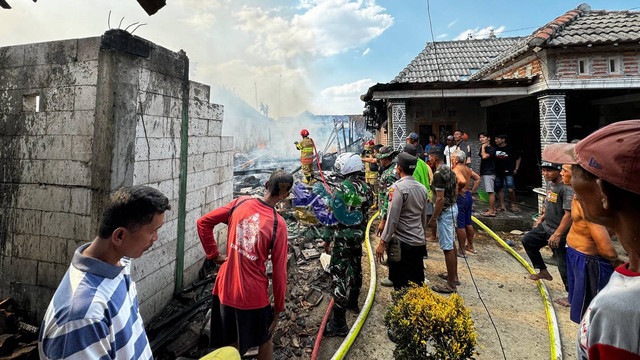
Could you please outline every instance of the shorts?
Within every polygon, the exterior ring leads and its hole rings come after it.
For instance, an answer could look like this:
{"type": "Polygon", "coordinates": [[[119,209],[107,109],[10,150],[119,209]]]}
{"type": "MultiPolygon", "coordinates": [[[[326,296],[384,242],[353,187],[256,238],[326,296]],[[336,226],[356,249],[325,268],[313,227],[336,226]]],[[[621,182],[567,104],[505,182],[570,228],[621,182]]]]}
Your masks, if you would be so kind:
{"type": "Polygon", "coordinates": [[[457,228],[462,229],[468,225],[472,225],[472,219],[471,221],[473,200],[472,195],[470,191],[466,191],[464,196],[458,195],[457,200],[458,213],[457,218],[457,228]]]}
{"type": "Polygon", "coordinates": [[[429,201],[427,204],[427,215],[433,215],[434,209],[434,204],[429,201]]]}
{"type": "Polygon", "coordinates": [[[482,175],[481,178],[482,183],[484,187],[484,190],[488,193],[492,193],[494,192],[494,188],[496,177],[496,175],[482,175]]]}
{"type": "Polygon", "coordinates": [[[571,304],[570,313],[570,319],[576,323],[580,323],[581,319],[589,305],[591,301],[597,294],[608,282],[614,270],[609,261],[599,256],[593,256],[582,253],[570,247],[567,247],[566,259],[567,261],[567,274],[569,286],[569,294],[568,299],[571,304]]]}
{"type": "Polygon", "coordinates": [[[455,230],[454,219],[456,219],[458,213],[457,204],[453,204],[452,206],[445,210],[443,210],[437,219],[437,229],[439,240],[439,245],[442,250],[452,250],[455,239],[455,230]]]}
{"type": "Polygon", "coordinates": [[[499,191],[505,187],[505,184],[507,189],[515,189],[514,177],[510,175],[506,175],[504,176],[500,176],[496,177],[495,182],[495,190],[499,191]]]}
{"type": "Polygon", "coordinates": [[[221,304],[218,296],[213,294],[211,324],[211,346],[217,348],[230,345],[238,342],[238,350],[241,356],[245,354],[247,350],[255,346],[260,346],[269,340],[272,334],[269,333],[269,328],[272,324],[274,315],[272,306],[268,305],[262,308],[246,310],[239,309],[221,304]]]}

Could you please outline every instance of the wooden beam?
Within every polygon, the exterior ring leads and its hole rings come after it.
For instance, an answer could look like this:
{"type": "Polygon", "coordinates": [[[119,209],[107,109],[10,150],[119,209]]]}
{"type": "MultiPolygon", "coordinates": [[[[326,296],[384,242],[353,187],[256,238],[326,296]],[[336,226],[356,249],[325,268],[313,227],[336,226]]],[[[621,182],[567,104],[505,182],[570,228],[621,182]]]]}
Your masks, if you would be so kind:
{"type": "Polygon", "coordinates": [[[498,96],[484,100],[480,101],[481,108],[482,107],[488,107],[508,102],[513,101],[524,98],[527,96],[519,95],[521,96],[498,96]]]}
{"type": "Polygon", "coordinates": [[[605,105],[614,104],[627,103],[631,102],[640,101],[640,92],[635,94],[630,94],[598,99],[592,100],[591,103],[593,105],[605,105]]]}

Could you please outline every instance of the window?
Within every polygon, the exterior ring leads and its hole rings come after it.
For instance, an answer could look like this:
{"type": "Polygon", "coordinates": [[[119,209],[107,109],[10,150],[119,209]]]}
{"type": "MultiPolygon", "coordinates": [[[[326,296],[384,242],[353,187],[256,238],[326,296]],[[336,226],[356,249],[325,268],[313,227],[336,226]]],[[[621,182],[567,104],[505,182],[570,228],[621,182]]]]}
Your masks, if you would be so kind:
{"type": "Polygon", "coordinates": [[[618,58],[613,57],[608,59],[608,65],[609,73],[612,74],[616,74],[620,73],[620,68],[618,58]]]}
{"type": "Polygon", "coordinates": [[[40,110],[40,98],[39,94],[27,94],[23,96],[23,112],[39,112],[40,110]]]}
{"type": "Polygon", "coordinates": [[[588,63],[588,59],[578,59],[578,64],[577,74],[580,75],[587,75],[589,74],[588,63]]]}

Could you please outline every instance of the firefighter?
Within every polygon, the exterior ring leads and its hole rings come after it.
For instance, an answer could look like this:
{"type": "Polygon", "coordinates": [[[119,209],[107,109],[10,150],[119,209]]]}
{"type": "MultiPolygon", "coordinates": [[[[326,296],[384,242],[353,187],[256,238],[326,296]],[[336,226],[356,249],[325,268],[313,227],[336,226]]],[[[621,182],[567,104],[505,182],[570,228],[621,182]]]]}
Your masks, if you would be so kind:
{"type": "Polygon", "coordinates": [[[335,172],[339,175],[342,181],[334,190],[335,196],[333,202],[334,216],[340,221],[336,225],[324,227],[323,239],[325,243],[325,251],[329,252],[330,244],[334,243],[331,251],[330,272],[332,276],[332,291],[335,304],[333,308],[333,318],[327,325],[324,332],[324,336],[344,336],[350,331],[346,323],[346,309],[359,313],[358,299],[362,284],[362,270],[361,266],[362,250],[362,243],[365,237],[367,218],[367,211],[373,200],[373,194],[369,185],[362,179],[361,174],[364,168],[361,158],[355,153],[344,153],[337,158],[334,167],[335,172]]]}
{"type": "MultiPolygon", "coordinates": [[[[361,155],[362,161],[364,162],[365,170],[365,177],[366,183],[370,185],[374,189],[374,193],[375,199],[371,208],[374,209],[377,207],[377,195],[376,186],[378,178],[378,165],[376,157],[377,152],[374,146],[373,140],[370,140],[365,143],[364,150],[361,155]]],[[[381,147],[383,145],[378,145],[381,147]]]]}
{"type": "Polygon", "coordinates": [[[303,181],[305,183],[311,184],[315,181],[314,178],[313,160],[314,154],[314,145],[313,141],[309,136],[309,131],[304,128],[301,132],[302,140],[299,142],[294,142],[297,149],[301,151],[301,165],[305,178],[303,181]]]}

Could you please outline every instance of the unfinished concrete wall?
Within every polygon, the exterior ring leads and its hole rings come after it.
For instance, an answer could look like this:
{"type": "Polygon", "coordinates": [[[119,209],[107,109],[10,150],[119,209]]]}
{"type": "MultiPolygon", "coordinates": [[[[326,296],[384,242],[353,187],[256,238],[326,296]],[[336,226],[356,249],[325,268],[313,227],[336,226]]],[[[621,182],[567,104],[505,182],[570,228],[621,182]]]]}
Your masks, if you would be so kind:
{"type": "Polygon", "coordinates": [[[68,266],[70,257],[77,245],[91,239],[90,223],[91,201],[90,197],[93,124],[95,107],[98,59],[98,38],[91,38],[0,48],[0,160],[2,172],[0,180],[0,298],[11,296],[32,309],[37,318],[41,318],[51,297],[68,266]]]}
{"type": "Polygon", "coordinates": [[[110,31],[101,37],[0,48],[0,160],[2,164],[0,191],[0,298],[12,296],[28,308],[35,320],[41,319],[53,293],[69,265],[74,249],[95,237],[101,212],[109,196],[121,186],[147,184],[164,192],[170,199],[173,209],[166,214],[166,225],[160,230],[159,239],[145,255],[133,261],[133,277],[137,281],[141,312],[146,319],[161,310],[174,291],[179,216],[185,216],[184,285],[194,280],[204,255],[195,230],[197,217],[232,199],[232,139],[220,135],[223,115],[222,106],[209,103],[209,87],[184,79],[188,64],[187,57],[121,31],[110,31]],[[188,126],[186,212],[179,214],[182,112],[188,103],[188,126]],[[184,83],[190,86],[188,102],[183,102],[184,83]],[[36,112],[33,94],[40,96],[36,112]]]}

